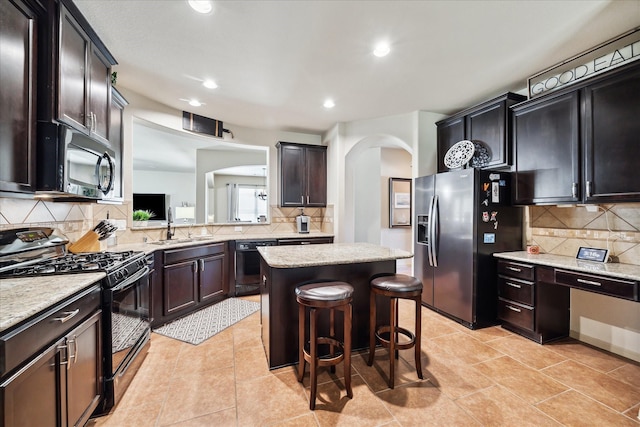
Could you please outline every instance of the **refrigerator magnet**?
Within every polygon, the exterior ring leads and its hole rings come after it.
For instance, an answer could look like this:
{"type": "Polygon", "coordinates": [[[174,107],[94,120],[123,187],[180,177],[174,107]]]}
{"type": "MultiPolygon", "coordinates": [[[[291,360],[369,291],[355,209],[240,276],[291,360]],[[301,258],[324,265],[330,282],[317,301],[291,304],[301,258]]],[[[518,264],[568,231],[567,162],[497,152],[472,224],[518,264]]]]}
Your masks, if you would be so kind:
{"type": "Polygon", "coordinates": [[[495,233],[484,233],[483,236],[483,243],[488,244],[494,244],[495,242],[495,233]]]}
{"type": "Polygon", "coordinates": [[[487,211],[483,211],[482,216],[483,223],[484,222],[489,222],[489,213],[487,211]]]}
{"type": "Polygon", "coordinates": [[[499,203],[500,201],[500,196],[499,183],[497,182],[492,182],[491,185],[492,183],[491,199],[492,203],[499,203]]]}

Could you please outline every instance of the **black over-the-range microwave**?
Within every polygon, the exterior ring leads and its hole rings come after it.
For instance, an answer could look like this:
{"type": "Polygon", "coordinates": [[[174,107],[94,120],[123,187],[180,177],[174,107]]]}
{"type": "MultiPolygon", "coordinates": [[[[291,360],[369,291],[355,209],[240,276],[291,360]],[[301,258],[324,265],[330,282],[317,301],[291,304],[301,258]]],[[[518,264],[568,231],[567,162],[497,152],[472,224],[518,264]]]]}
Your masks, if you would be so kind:
{"type": "Polygon", "coordinates": [[[38,122],[37,164],[36,170],[37,194],[57,199],[69,200],[74,199],[85,201],[94,200],[108,200],[112,198],[116,173],[115,152],[108,146],[64,125],[46,122],[38,122]]]}

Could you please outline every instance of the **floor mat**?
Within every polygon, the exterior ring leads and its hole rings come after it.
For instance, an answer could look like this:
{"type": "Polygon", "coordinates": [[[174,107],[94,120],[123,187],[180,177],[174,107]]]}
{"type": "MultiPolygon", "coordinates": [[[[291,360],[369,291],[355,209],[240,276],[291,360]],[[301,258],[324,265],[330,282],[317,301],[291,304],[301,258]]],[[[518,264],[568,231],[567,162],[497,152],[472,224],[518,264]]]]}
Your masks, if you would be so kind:
{"type": "Polygon", "coordinates": [[[230,326],[259,310],[261,303],[235,298],[229,298],[179,319],[153,330],[153,332],[185,342],[197,345],[230,326]]]}

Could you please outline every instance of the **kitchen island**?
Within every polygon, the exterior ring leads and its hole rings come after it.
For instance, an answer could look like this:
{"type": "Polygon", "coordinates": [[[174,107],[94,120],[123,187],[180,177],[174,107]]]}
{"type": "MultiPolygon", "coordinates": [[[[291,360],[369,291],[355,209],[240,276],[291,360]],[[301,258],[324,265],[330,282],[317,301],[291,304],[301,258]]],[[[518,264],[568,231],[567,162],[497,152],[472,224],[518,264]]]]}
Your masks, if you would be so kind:
{"type": "MultiPolygon", "coordinates": [[[[374,275],[396,272],[396,260],[413,257],[411,253],[404,251],[367,243],[339,243],[305,246],[275,246],[258,248],[261,258],[261,282],[260,286],[261,306],[262,339],[270,369],[298,363],[298,309],[295,294],[295,287],[303,283],[313,281],[333,280],[349,282],[353,287],[352,350],[366,349],[369,343],[369,281],[374,275]]],[[[380,301],[377,307],[378,322],[389,322],[389,306],[380,301]]],[[[322,316],[319,326],[321,334],[328,334],[328,316],[322,316]]],[[[342,324],[341,313],[336,313],[336,325],[342,324]]],[[[341,339],[342,328],[337,326],[337,336],[341,339]]]]}

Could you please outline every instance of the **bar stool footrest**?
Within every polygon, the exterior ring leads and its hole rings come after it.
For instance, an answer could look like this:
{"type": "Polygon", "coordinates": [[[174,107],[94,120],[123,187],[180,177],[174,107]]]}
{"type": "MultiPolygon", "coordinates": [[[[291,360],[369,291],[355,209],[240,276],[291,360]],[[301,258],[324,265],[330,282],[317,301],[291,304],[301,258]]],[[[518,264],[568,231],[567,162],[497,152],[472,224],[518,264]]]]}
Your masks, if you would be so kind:
{"type": "MultiPolygon", "coordinates": [[[[408,349],[413,347],[415,343],[415,335],[410,331],[404,328],[400,327],[396,327],[396,333],[400,334],[408,338],[410,340],[402,343],[398,342],[395,343],[395,350],[403,350],[408,349]]],[[[389,348],[391,343],[390,339],[386,339],[382,337],[382,334],[389,333],[391,339],[391,327],[387,325],[378,328],[375,333],[376,338],[380,341],[381,345],[386,348],[389,348]]]]}
{"type": "MultiPolygon", "coordinates": [[[[318,344],[327,344],[332,345],[338,348],[341,352],[334,356],[327,355],[323,356],[319,356],[317,362],[317,366],[322,367],[337,365],[339,363],[344,360],[344,347],[343,343],[334,338],[330,337],[318,337],[317,340],[318,344]]],[[[311,363],[311,359],[310,352],[305,348],[303,350],[304,358],[307,363],[311,363]]]]}

